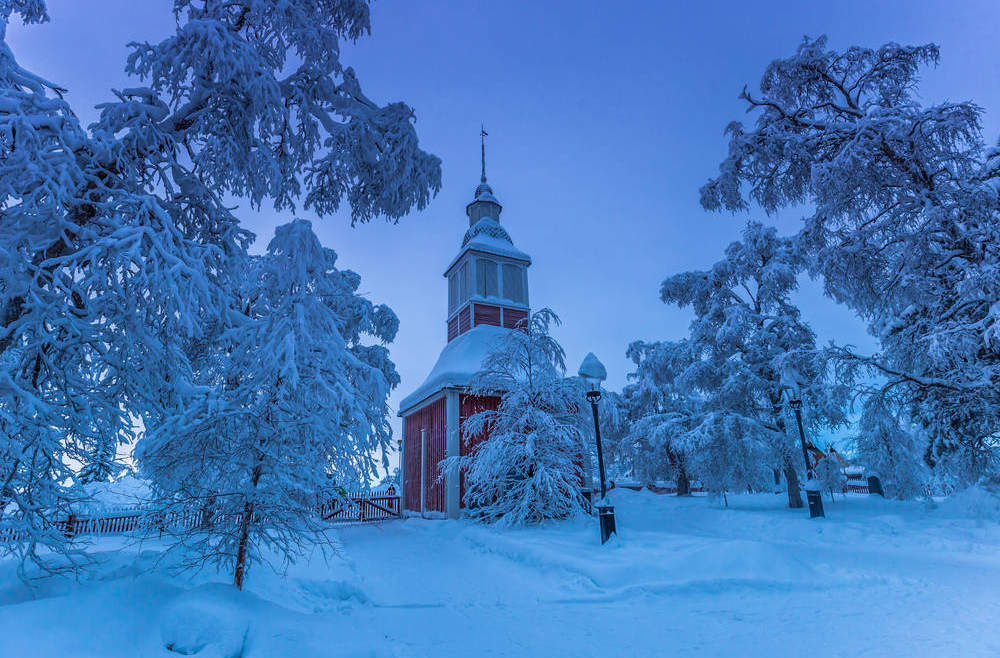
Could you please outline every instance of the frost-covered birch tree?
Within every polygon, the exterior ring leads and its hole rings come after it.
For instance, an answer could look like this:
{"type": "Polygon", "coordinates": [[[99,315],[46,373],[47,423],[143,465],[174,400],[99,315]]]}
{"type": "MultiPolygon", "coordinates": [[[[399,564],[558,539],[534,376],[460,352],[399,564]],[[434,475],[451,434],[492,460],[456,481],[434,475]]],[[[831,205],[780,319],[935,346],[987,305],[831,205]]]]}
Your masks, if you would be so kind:
{"type": "MultiPolygon", "coordinates": [[[[221,198],[231,196],[284,209],[302,205],[324,216],[349,204],[352,224],[381,216],[396,221],[412,207],[423,207],[440,186],[440,162],[419,148],[410,109],[400,102],[381,106],[365,96],[353,71],[340,60],[340,45],[369,32],[369,7],[364,0],[201,1],[175,0],[176,32],[162,42],[134,44],[125,68],[140,84],[114,93],[95,124],[85,130],[62,97],[64,89],[21,67],[5,42],[0,43],[0,223],[0,521],[29,541],[1,546],[34,555],[38,541],[58,550],[66,542],[50,525],[65,510],[80,463],[87,478],[107,478],[119,444],[135,439],[135,418],[152,431],[172,418],[201,375],[190,351],[210,350],[213,339],[230,331],[232,282],[241,279],[250,238],[221,198]]],[[[13,16],[26,25],[48,20],[44,0],[1,0],[0,32],[4,37],[13,16]]]]}
{"type": "Polygon", "coordinates": [[[529,524],[564,518],[584,512],[584,502],[581,491],[584,481],[582,471],[586,432],[581,406],[586,403],[577,380],[565,377],[564,352],[550,334],[550,326],[560,321],[549,308],[532,313],[520,329],[511,331],[492,348],[472,384],[472,393],[478,395],[500,395],[501,401],[498,409],[479,412],[465,421],[463,440],[470,444],[470,454],[445,460],[444,469],[464,473],[466,485],[465,502],[470,514],[477,519],[509,526],[529,524]],[[479,443],[473,442],[485,433],[489,435],[479,443]]]}
{"type": "MultiPolygon", "coordinates": [[[[861,315],[880,344],[879,353],[864,356],[847,349],[838,350],[848,381],[861,375],[879,378],[878,403],[871,409],[887,412],[887,418],[863,413],[861,436],[877,433],[895,417],[906,416],[927,439],[926,448],[911,443],[910,460],[921,458],[961,484],[997,468],[1000,433],[1000,330],[1000,150],[986,146],[981,130],[982,109],[970,101],[923,105],[918,90],[920,69],[940,62],[937,45],[864,47],[830,50],[825,37],[804,40],[793,56],[773,61],[763,74],[758,91],[743,90],[742,97],[755,118],[751,127],[734,121],[727,129],[731,143],[718,175],[702,188],[702,205],[710,210],[745,210],[755,203],[767,212],[807,204],[798,243],[808,250],[810,271],[823,277],[827,294],[861,315]]],[[[903,454],[874,456],[899,462],[903,454]]]]}
{"type": "MultiPolygon", "coordinates": [[[[65,539],[51,524],[63,514],[77,491],[70,486],[78,476],[72,464],[84,464],[83,476],[107,477],[118,444],[134,437],[132,418],[144,405],[165,357],[161,337],[193,331],[192,317],[220,300],[204,269],[221,264],[223,251],[241,248],[239,232],[221,233],[211,246],[189,235],[161,198],[123,175],[109,154],[110,144],[85,131],[61,96],[63,89],[20,67],[4,40],[0,47],[0,185],[2,191],[0,243],[0,483],[2,522],[24,540],[1,546],[37,560],[39,543],[57,552],[65,548],[65,539]]],[[[27,24],[46,19],[42,2],[0,4],[0,26],[5,31],[13,11],[27,24]]]]}
{"type": "Polygon", "coordinates": [[[295,558],[304,546],[324,541],[317,505],[333,493],[330,482],[371,481],[377,474],[377,456],[381,454],[383,470],[391,433],[386,399],[399,378],[384,346],[394,338],[399,321],[388,307],[373,304],[357,292],[360,276],[335,267],[336,253],[320,244],[308,221],[297,220],[278,228],[265,256],[252,260],[241,293],[243,314],[221,338],[213,384],[192,390],[179,401],[180,410],[150,432],[136,450],[140,470],[156,487],[160,512],[198,510],[207,515],[199,528],[166,529],[176,537],[189,563],[212,562],[233,569],[235,586],[242,587],[250,565],[275,559],[287,562],[295,558]]]}
{"type": "Polygon", "coordinates": [[[709,270],[688,272],[669,277],[661,286],[661,300],[694,310],[688,341],[672,346],[672,355],[676,382],[670,385],[701,398],[697,410],[686,421],[686,453],[691,459],[706,460],[705,468],[720,484],[731,482],[751,484],[760,481],[759,473],[777,467],[785,473],[790,507],[802,507],[795,447],[798,437],[791,431],[788,387],[801,388],[806,426],[812,431],[845,423],[846,386],[831,381],[821,352],[816,348],[815,336],[790,298],[804,263],[793,239],[779,237],[775,229],[751,222],[740,240],[727,247],[725,257],[709,270]],[[735,459],[728,476],[723,477],[722,464],[735,459]],[[758,462],[766,455],[770,456],[763,465],[758,462]]]}

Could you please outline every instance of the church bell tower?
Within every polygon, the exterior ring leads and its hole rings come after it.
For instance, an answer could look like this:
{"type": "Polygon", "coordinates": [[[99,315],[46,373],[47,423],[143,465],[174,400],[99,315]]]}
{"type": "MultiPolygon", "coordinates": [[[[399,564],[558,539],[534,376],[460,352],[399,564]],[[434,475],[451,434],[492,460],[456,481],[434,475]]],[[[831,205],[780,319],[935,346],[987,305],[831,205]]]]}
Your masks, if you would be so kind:
{"type": "Polygon", "coordinates": [[[481,132],[481,178],[472,200],[466,207],[468,226],[457,254],[443,273],[447,281],[446,343],[425,381],[401,401],[399,413],[403,420],[403,443],[401,460],[403,508],[406,513],[456,518],[461,514],[461,478],[451,473],[439,480],[438,464],[447,457],[465,455],[469,447],[462,440],[462,426],[466,418],[479,411],[497,408],[499,397],[471,395],[469,386],[496,342],[529,316],[529,304],[527,270],[531,263],[530,256],[516,248],[500,220],[502,208],[486,178],[485,145],[486,132],[481,132]]]}

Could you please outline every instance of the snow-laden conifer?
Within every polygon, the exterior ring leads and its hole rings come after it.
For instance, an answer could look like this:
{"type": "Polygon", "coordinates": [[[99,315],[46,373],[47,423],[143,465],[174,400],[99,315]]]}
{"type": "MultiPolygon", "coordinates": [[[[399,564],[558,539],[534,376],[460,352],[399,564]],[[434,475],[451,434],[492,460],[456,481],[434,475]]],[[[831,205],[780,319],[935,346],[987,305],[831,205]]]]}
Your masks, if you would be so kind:
{"type": "Polygon", "coordinates": [[[278,228],[265,256],[252,260],[240,292],[242,315],[221,337],[211,382],[179,399],[180,412],[166,419],[139,444],[137,456],[141,472],[151,480],[157,493],[159,513],[192,512],[203,514],[200,527],[165,529],[176,537],[188,563],[214,562],[233,569],[235,585],[242,587],[248,567],[263,560],[291,561],[305,545],[323,541],[318,505],[336,494],[334,485],[371,481],[376,475],[377,456],[384,457],[391,437],[386,399],[399,378],[383,344],[392,340],[399,325],[395,315],[385,306],[375,305],[357,293],[360,276],[335,267],[336,253],[320,244],[308,221],[297,220],[278,228]]]}
{"type": "Polygon", "coordinates": [[[542,309],[532,314],[519,328],[500,338],[490,352],[472,384],[472,394],[501,396],[498,410],[478,412],[465,421],[463,439],[469,447],[469,455],[445,460],[444,469],[465,473],[465,503],[472,517],[509,526],[529,524],[564,518],[583,512],[584,506],[581,489],[585,482],[582,468],[586,434],[582,407],[586,402],[577,379],[565,377],[564,351],[550,334],[550,326],[560,321],[550,309],[542,309]],[[488,432],[488,438],[477,441],[488,432]]]}

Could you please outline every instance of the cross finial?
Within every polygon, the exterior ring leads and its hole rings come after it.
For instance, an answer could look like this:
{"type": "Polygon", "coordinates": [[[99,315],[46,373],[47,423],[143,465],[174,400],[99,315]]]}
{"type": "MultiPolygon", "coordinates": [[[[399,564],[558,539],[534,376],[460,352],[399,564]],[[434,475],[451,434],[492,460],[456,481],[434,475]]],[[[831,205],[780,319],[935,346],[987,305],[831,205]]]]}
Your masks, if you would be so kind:
{"type": "Polygon", "coordinates": [[[485,129],[482,123],[481,126],[481,153],[482,165],[481,182],[484,183],[486,182],[485,158],[485,138],[488,134],[485,129]]]}

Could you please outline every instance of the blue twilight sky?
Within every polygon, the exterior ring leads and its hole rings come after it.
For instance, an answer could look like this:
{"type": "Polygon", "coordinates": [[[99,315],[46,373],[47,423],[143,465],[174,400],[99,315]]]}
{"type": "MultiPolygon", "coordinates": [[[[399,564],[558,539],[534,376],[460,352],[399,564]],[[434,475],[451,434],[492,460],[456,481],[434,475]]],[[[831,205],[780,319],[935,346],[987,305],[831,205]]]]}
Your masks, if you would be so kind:
{"type": "MultiPolygon", "coordinates": [[[[421,383],[445,342],[446,286],[441,273],[457,252],[467,223],[463,210],[479,180],[479,123],[488,128],[488,178],[505,209],[501,218],[517,246],[534,256],[529,282],[532,307],[550,306],[565,322],[556,332],[573,373],[587,351],[594,351],[608,366],[610,388],[620,389],[630,368],[623,352],[630,341],[681,338],[690,315],[658,302],[658,284],[669,274],[712,265],[753,214],[742,216],[706,213],[698,206],[698,190],[727,152],[723,126],[745,115],[737,95],[745,83],[754,88],[769,61],[791,54],[803,36],[829,35],[831,47],[936,42],[943,49],[941,67],[926,72],[921,89],[925,103],[973,99],[986,109],[984,132],[991,143],[1000,135],[1000,41],[996,37],[1000,6],[995,0],[809,1],[513,0],[474,3],[467,0],[381,0],[374,3],[372,36],[347,50],[345,60],[355,68],[368,96],[381,102],[403,100],[415,108],[422,146],[443,159],[444,188],[427,210],[405,217],[398,226],[376,223],[351,229],[346,215],[313,221],[324,243],[339,252],[339,264],[362,274],[362,292],[396,310],[402,325],[391,353],[403,378],[392,405],[421,383]]],[[[23,66],[69,89],[68,98],[86,124],[97,116],[93,106],[109,97],[108,89],[129,84],[122,71],[129,41],[162,39],[173,27],[170,0],[48,0],[52,23],[38,27],[10,26],[7,38],[23,66]]],[[[832,339],[870,348],[873,343],[852,313],[822,297],[819,285],[806,281],[798,301],[823,342],[832,339]]],[[[291,214],[249,210],[244,203],[238,214],[259,236],[257,251],[291,214]]],[[[772,220],[786,234],[798,229],[796,212],[772,220]]]]}

